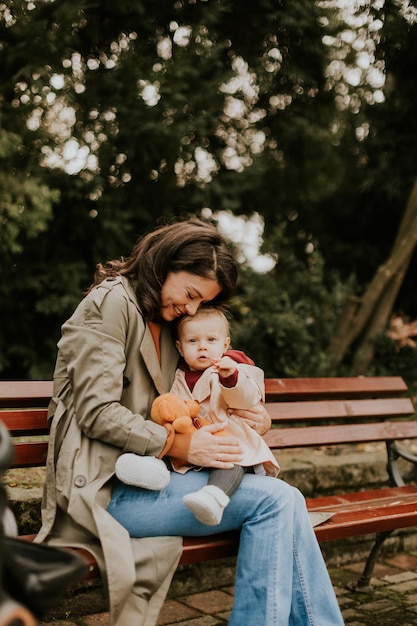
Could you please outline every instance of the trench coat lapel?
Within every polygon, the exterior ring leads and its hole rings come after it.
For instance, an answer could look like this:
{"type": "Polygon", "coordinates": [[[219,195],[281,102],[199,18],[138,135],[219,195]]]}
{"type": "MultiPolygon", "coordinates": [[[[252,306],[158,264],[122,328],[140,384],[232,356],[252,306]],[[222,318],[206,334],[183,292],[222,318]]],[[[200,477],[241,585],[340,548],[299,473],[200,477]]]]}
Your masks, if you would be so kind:
{"type": "Polygon", "coordinates": [[[164,324],[161,331],[161,348],[162,370],[168,374],[162,377],[163,392],[167,392],[170,391],[179,359],[179,355],[172,336],[171,328],[164,324]]]}
{"type": "Polygon", "coordinates": [[[147,369],[159,394],[168,392],[172,381],[173,368],[178,360],[178,354],[169,335],[168,329],[164,328],[161,329],[161,351],[162,369],[159,361],[152,335],[147,325],[146,327],[142,342],[140,346],[140,352],[147,369]],[[169,376],[162,374],[162,371],[167,372],[171,372],[169,376]]]}
{"type": "Polygon", "coordinates": [[[168,328],[163,326],[161,330],[161,338],[160,336],[161,347],[162,370],[159,362],[152,335],[148,326],[146,326],[145,332],[141,343],[140,350],[141,355],[151,377],[159,394],[161,394],[169,391],[176,365],[178,360],[178,354],[174,345],[168,328]],[[162,369],[165,373],[163,376],[162,369]]]}

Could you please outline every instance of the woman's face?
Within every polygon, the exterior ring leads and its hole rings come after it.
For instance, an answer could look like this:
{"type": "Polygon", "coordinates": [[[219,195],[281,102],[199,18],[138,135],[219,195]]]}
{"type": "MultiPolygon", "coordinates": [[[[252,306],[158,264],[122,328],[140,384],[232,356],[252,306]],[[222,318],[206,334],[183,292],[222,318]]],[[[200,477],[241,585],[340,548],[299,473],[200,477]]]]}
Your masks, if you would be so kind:
{"type": "Polygon", "coordinates": [[[201,304],[209,302],[222,292],[219,284],[216,280],[204,278],[187,272],[182,271],[180,272],[172,272],[168,274],[161,291],[161,317],[166,321],[170,322],[184,314],[190,315],[194,315],[201,304]]]}

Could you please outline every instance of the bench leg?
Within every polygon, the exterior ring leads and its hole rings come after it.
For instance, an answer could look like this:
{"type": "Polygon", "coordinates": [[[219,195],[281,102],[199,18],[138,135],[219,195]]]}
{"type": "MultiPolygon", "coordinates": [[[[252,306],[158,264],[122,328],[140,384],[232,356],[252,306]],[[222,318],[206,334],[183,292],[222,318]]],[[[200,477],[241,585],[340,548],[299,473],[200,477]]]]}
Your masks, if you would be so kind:
{"type": "Polygon", "coordinates": [[[376,534],[375,542],[369,554],[362,574],[356,583],[352,583],[349,587],[350,591],[363,592],[365,593],[373,590],[372,586],[370,583],[372,576],[380,551],[385,540],[394,531],[385,531],[376,534]]]}

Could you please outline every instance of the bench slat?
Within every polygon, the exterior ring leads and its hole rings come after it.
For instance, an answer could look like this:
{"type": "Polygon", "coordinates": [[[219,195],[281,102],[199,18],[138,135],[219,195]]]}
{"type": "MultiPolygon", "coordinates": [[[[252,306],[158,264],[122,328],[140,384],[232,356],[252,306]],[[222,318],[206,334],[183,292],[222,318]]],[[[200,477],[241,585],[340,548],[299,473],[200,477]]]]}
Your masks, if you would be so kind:
{"type": "MultiPolygon", "coordinates": [[[[401,527],[409,527],[417,524],[417,487],[389,488],[364,492],[344,494],[333,496],[307,500],[307,506],[310,511],[336,511],[335,515],[327,521],[314,529],[318,540],[321,542],[387,530],[394,530],[398,528],[398,519],[401,518],[401,527]],[[337,501],[336,505],[332,503],[333,499],[337,501]],[[365,507],[368,502],[371,508],[365,507]]],[[[235,532],[216,536],[184,539],[184,550],[180,563],[189,563],[212,559],[211,555],[215,553],[215,558],[221,558],[225,556],[236,556],[239,543],[239,533],[235,532]]]]}
{"type": "MultiPolygon", "coordinates": [[[[271,401],[277,399],[285,400],[287,395],[294,400],[300,400],[322,396],[351,398],[368,396],[389,397],[400,396],[406,394],[407,387],[403,379],[398,376],[389,376],[385,377],[363,377],[303,378],[293,379],[271,378],[265,380],[266,395],[271,401]]],[[[34,402],[33,406],[40,406],[39,402],[48,403],[52,394],[53,386],[52,381],[0,381],[0,405],[9,407],[14,404],[21,406],[29,401],[34,402]]]]}
{"type": "Polygon", "coordinates": [[[374,490],[370,490],[358,492],[351,492],[327,496],[321,496],[314,498],[309,498],[306,500],[309,510],[323,510],[342,511],[348,509],[352,510],[355,508],[359,510],[363,510],[367,507],[372,506],[376,503],[380,506],[388,506],[399,503],[400,501],[404,502],[416,500],[417,490],[417,486],[413,485],[398,487],[385,487],[374,490]]]}
{"type": "Polygon", "coordinates": [[[183,552],[180,560],[180,564],[189,564],[199,562],[203,560],[212,560],[235,556],[237,555],[239,544],[239,539],[240,533],[237,531],[230,531],[232,532],[223,533],[206,537],[185,537],[183,541],[183,552]]]}
{"type": "Polygon", "coordinates": [[[374,508],[369,516],[364,519],[363,513],[357,511],[349,514],[345,513],[334,516],[332,524],[324,527],[317,527],[316,535],[319,542],[341,539],[373,533],[398,530],[400,528],[408,528],[417,525],[417,511],[415,503],[394,506],[389,509],[383,508],[382,509],[374,508]]]}
{"type": "Polygon", "coordinates": [[[0,381],[0,406],[8,408],[14,406],[18,407],[23,406],[30,406],[34,407],[39,406],[47,406],[52,395],[53,385],[53,381],[0,381]]]}
{"type": "Polygon", "coordinates": [[[25,434],[49,434],[49,428],[47,418],[47,409],[36,408],[38,409],[26,409],[0,410],[0,419],[6,426],[12,436],[21,436],[25,434]]]}
{"type": "Polygon", "coordinates": [[[316,398],[322,396],[331,397],[363,397],[367,396],[388,397],[406,395],[407,387],[402,377],[392,376],[382,377],[355,377],[303,378],[271,378],[265,380],[266,395],[272,400],[280,399],[285,400],[287,396],[294,400],[304,400],[316,398]]]}
{"type": "Polygon", "coordinates": [[[391,417],[398,417],[414,415],[415,411],[411,399],[407,398],[390,398],[388,399],[376,399],[354,400],[343,401],[341,400],[301,401],[291,402],[286,401],[278,402],[268,402],[266,407],[273,421],[298,421],[324,419],[350,419],[391,417]]]}
{"type": "Polygon", "coordinates": [[[14,443],[14,458],[11,467],[16,468],[46,466],[47,448],[48,445],[46,441],[31,441],[29,442],[18,442],[14,443]]]}
{"type": "Polygon", "coordinates": [[[335,515],[323,524],[315,529],[319,541],[324,541],[371,533],[399,529],[398,521],[401,520],[401,528],[417,525],[417,486],[412,486],[388,488],[364,492],[351,493],[321,498],[307,500],[308,510],[321,511],[319,510],[334,511],[335,515]]]}
{"type": "Polygon", "coordinates": [[[399,440],[417,438],[417,422],[397,422],[386,422],[367,424],[353,424],[331,425],[285,428],[273,428],[263,436],[270,448],[276,449],[285,448],[320,446],[338,444],[362,443],[392,440],[399,440]]]}

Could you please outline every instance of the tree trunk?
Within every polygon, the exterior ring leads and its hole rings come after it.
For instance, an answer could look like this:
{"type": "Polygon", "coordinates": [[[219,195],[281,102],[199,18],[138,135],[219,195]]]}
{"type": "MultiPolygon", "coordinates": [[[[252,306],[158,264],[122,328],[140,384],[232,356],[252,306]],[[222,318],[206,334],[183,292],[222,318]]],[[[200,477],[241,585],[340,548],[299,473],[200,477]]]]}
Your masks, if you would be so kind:
{"type": "Polygon", "coordinates": [[[372,316],[362,340],[355,354],[353,365],[354,375],[364,375],[368,369],[373,360],[375,349],[375,341],[378,335],[386,329],[400,288],[411,259],[411,254],[410,257],[404,266],[391,280],[381,298],[372,316]]]}
{"type": "Polygon", "coordinates": [[[346,301],[341,315],[331,339],[328,349],[328,353],[332,355],[331,368],[332,369],[341,363],[349,345],[346,341],[349,331],[353,324],[358,311],[362,302],[361,298],[354,296],[349,296],[346,301]]]}
{"type": "Polygon", "coordinates": [[[416,180],[409,198],[405,212],[390,256],[386,262],[378,268],[376,273],[359,302],[354,308],[354,300],[350,299],[335,332],[329,347],[329,353],[331,357],[331,369],[335,368],[341,363],[352,344],[363,335],[362,340],[356,351],[355,364],[358,373],[364,373],[371,363],[374,352],[374,342],[377,335],[385,329],[394,306],[397,295],[400,288],[417,242],[417,180],[416,180]]]}

